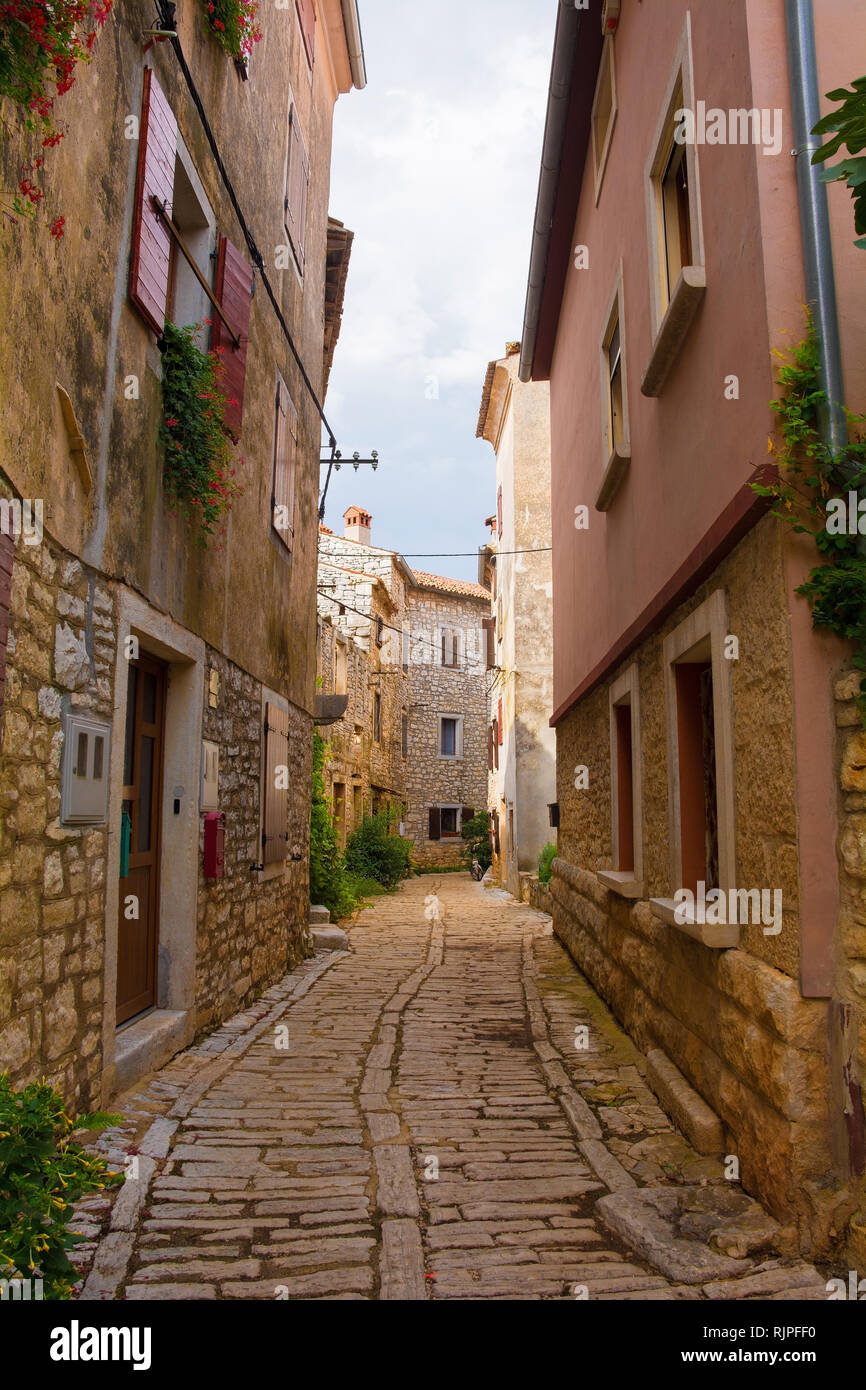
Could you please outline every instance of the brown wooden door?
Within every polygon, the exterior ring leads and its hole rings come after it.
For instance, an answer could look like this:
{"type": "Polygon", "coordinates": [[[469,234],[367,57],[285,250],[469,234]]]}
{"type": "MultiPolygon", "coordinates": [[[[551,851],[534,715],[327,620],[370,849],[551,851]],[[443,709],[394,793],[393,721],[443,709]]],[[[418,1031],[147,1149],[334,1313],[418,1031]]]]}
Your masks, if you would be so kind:
{"type": "Polygon", "coordinates": [[[161,803],[166,679],[166,665],[145,655],[129,663],[124,754],[123,816],[128,818],[129,842],[128,873],[120,878],[119,903],[117,989],[117,1019],[118,1025],[156,1004],[161,803]]]}

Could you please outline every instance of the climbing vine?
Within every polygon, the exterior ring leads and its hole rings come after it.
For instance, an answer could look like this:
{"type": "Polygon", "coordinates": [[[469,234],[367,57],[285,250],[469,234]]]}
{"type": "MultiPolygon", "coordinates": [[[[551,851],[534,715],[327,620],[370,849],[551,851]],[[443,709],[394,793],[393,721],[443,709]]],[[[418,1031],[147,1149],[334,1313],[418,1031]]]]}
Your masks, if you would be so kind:
{"type": "MultiPolygon", "coordinates": [[[[66,134],[56,122],[55,101],[72,87],[79,66],[90,62],[98,31],[105,25],[114,0],[0,0],[0,95],[15,104],[24,128],[38,136],[42,150],[55,147],[66,134]]],[[[17,189],[11,197],[11,210],[18,215],[35,219],[45,194],[37,179],[47,156],[39,155],[21,166],[17,189]]],[[[48,230],[57,241],[63,235],[65,217],[55,217],[48,230]]]]}
{"type": "Polygon", "coordinates": [[[196,542],[204,546],[215,532],[226,530],[220,523],[231,508],[233,499],[240,491],[232,446],[225,431],[224,416],[227,400],[219,386],[222,370],[219,348],[210,353],[199,350],[194,337],[203,325],[196,324],[178,328],[167,320],[164,330],[162,369],[162,418],[159,431],[165,486],[170,503],[198,528],[196,542]]]}
{"type": "Polygon", "coordinates": [[[809,317],[806,336],[790,354],[775,352],[783,361],[777,378],[783,394],[769,403],[780,421],[777,440],[768,440],[769,452],[775,455],[780,470],[778,480],[770,485],[752,484],[757,494],[773,499],[772,514],[792,526],[795,532],[810,534],[821,557],[797,592],[809,600],[814,627],[828,629],[854,645],[853,665],[861,674],[861,691],[857,704],[866,728],[866,442],[862,430],[866,417],[846,412],[851,442],[834,454],[823,441],[819,429],[819,413],[828,401],[820,382],[818,337],[809,317]]]}

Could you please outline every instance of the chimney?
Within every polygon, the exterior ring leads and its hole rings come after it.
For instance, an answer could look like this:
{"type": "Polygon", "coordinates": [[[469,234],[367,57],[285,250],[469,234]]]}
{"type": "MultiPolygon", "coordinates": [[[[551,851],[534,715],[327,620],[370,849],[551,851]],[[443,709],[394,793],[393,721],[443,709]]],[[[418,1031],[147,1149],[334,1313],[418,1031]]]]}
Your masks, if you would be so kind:
{"type": "Polygon", "coordinates": [[[344,537],[367,545],[371,545],[371,515],[361,508],[352,506],[344,514],[345,527],[344,532],[344,537]]]}

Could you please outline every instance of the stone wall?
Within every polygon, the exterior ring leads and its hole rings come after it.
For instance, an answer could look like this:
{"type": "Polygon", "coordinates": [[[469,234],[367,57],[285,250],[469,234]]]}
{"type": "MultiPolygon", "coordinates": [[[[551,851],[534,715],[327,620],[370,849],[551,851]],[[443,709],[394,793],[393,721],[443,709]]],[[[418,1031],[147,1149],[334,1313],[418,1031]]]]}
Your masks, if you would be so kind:
{"type": "Polygon", "coordinates": [[[61,713],[64,707],[110,717],[115,648],[113,591],[100,577],[51,543],[29,546],[20,537],[14,550],[0,777],[0,1065],[17,1087],[45,1076],[77,1113],[99,1103],[102,1060],[104,930],[107,827],[60,826],[61,713]]]}
{"type": "Polygon", "coordinates": [[[759,924],[741,927],[739,948],[723,951],[706,948],[656,916],[647,900],[632,903],[602,886],[596,871],[612,868],[608,683],[590,692],[557,725],[559,857],[553,864],[554,927],[581,968],[643,1048],[661,1047],[720,1116],[728,1132],[729,1151],[738,1155],[745,1188],[759,1195],[781,1221],[798,1221],[803,1242],[819,1250],[830,1242],[834,1217],[825,1179],[833,1164],[827,1072],[827,1001],[802,999],[798,984],[799,949],[796,794],[786,602],[781,591],[781,556],[778,524],[767,517],[746,536],[705,585],[629,658],[639,666],[645,899],[671,896],[669,849],[668,781],[662,641],[665,635],[718,586],[726,590],[729,630],[739,637],[741,659],[732,663],[736,859],[738,884],[783,888],[783,929],[778,936],[764,936],[759,924]],[[579,763],[589,768],[589,788],[577,791],[573,772],[579,763]]]}
{"type": "Polygon", "coordinates": [[[409,612],[411,623],[408,796],[407,833],[414,843],[413,860],[420,865],[457,864],[465,847],[462,838],[429,840],[429,807],[449,804],[482,809],[487,805],[487,673],[480,621],[489,613],[489,599],[421,588],[409,591],[409,612]],[[439,757],[439,714],[463,714],[463,757],[457,760],[439,757]],[[464,633],[463,658],[458,669],[441,666],[440,627],[452,626],[464,633]]]}
{"type": "Polygon", "coordinates": [[[196,1029],[200,1030],[232,1015],[300,962],[305,953],[303,938],[308,918],[309,787],[311,774],[312,724],[308,714],[289,705],[289,857],[275,873],[271,866],[260,874],[249,867],[261,861],[261,801],[263,718],[263,689],[259,682],[212,649],[207,649],[208,668],[219,675],[217,706],[212,708],[208,699],[209,682],[205,683],[202,737],[217,742],[220,752],[219,801],[226,818],[226,878],[205,880],[203,869],[203,816],[201,820],[196,957],[196,1029]]]}

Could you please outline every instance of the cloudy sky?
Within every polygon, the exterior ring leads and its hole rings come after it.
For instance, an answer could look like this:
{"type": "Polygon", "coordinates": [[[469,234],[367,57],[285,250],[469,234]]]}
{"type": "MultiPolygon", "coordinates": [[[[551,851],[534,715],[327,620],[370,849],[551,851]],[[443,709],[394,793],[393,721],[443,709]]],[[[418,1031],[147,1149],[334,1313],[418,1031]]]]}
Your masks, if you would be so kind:
{"type": "Polygon", "coordinates": [[[342,327],[325,408],[344,455],[378,449],[381,465],[332,474],[325,523],[339,533],[345,508],[356,503],[373,513],[373,541],[403,551],[417,568],[474,579],[478,563],[472,558],[414,558],[409,552],[475,552],[486,536],[482,521],[495,510],[492,448],[474,435],[487,362],[504,354],[506,341],[520,337],[556,10],[553,0],[439,0],[423,6],[400,0],[360,0],[369,86],[339,99],[336,109],[330,211],[355,232],[342,327]]]}

